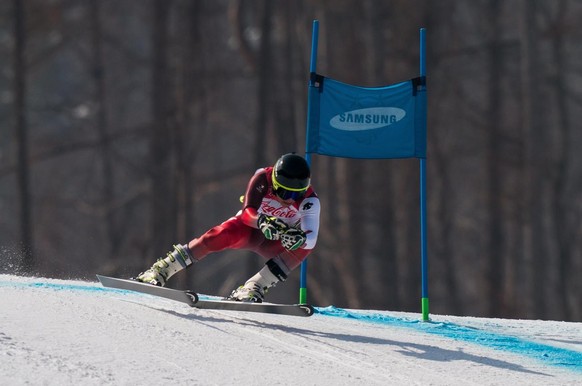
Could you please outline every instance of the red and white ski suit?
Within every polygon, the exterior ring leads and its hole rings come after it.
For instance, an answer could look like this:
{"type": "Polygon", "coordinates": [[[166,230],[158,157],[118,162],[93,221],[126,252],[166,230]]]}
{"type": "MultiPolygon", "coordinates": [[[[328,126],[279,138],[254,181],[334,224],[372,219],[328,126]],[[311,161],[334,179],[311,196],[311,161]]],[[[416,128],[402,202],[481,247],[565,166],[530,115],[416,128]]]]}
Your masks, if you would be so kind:
{"type": "Polygon", "coordinates": [[[320,203],[318,198],[312,187],[308,188],[303,198],[288,205],[282,202],[274,195],[272,187],[272,167],[260,168],[249,181],[244,198],[242,209],[235,216],[212,228],[202,235],[189,242],[188,246],[195,260],[202,260],[208,253],[231,249],[242,249],[252,251],[267,259],[278,257],[287,266],[280,268],[288,272],[297,267],[310,253],[315,246],[317,239],[319,227],[320,203]],[[259,214],[277,217],[289,225],[295,227],[300,227],[306,234],[306,243],[299,249],[291,251],[285,249],[279,240],[268,240],[258,228],[257,221],[259,214]]]}

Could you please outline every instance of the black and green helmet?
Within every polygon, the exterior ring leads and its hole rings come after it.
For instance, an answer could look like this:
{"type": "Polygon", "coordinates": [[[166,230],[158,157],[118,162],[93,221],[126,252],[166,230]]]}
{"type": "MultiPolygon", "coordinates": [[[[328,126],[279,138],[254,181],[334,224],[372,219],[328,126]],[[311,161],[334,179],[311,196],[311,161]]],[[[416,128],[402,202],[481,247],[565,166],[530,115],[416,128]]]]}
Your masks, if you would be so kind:
{"type": "Polygon", "coordinates": [[[278,159],[274,166],[272,174],[273,190],[277,196],[284,200],[292,199],[297,200],[304,196],[310,184],[310,169],[306,160],[302,157],[298,155],[290,153],[284,155],[278,159]]]}

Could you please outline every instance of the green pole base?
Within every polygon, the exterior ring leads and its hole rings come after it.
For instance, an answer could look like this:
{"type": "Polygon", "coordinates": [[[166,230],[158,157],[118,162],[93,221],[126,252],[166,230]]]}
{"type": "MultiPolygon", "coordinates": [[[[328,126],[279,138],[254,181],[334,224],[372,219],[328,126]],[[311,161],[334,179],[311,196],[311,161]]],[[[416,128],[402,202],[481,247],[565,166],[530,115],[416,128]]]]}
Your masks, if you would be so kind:
{"type": "Polygon", "coordinates": [[[422,321],[430,321],[429,314],[429,299],[427,298],[423,298],[421,299],[422,317],[422,321]]]}
{"type": "Polygon", "coordinates": [[[300,288],[299,297],[299,304],[307,304],[307,289],[305,288],[300,288]]]}

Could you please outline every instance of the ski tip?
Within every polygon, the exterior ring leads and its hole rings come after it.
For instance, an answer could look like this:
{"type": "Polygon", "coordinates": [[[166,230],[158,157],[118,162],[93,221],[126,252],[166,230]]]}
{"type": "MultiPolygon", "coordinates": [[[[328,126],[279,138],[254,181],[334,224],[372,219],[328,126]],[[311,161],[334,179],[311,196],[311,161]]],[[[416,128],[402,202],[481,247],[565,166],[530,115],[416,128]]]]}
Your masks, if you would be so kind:
{"type": "Polygon", "coordinates": [[[197,293],[193,291],[187,290],[183,292],[190,298],[191,302],[189,305],[192,307],[195,307],[197,302],[199,301],[199,298],[197,293]]]}
{"type": "Polygon", "coordinates": [[[298,304],[297,306],[303,310],[305,312],[306,316],[312,316],[315,312],[314,307],[308,304],[298,304]]]}

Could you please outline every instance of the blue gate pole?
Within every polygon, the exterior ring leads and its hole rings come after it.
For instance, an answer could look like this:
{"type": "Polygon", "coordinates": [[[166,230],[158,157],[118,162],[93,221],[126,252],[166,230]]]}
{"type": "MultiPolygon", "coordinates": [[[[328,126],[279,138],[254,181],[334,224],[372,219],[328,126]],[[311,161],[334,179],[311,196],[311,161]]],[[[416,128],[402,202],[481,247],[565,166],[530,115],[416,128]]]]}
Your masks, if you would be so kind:
{"type": "MultiPolygon", "coordinates": [[[[314,86],[314,78],[312,75],[316,73],[316,66],[318,46],[319,21],[314,19],[312,29],[312,44],[310,64],[310,87],[314,86]]],[[[307,258],[301,263],[300,276],[300,284],[299,303],[303,304],[307,303],[307,258]]],[[[308,164],[311,165],[311,157],[310,153],[307,153],[307,145],[308,141],[306,138],[306,155],[305,157],[308,164]]],[[[308,137],[309,135],[309,102],[308,102],[307,125],[307,129],[306,131],[308,137]]]]}
{"type": "MultiPolygon", "coordinates": [[[[422,279],[421,298],[422,321],[429,321],[429,307],[428,284],[428,267],[427,234],[427,212],[426,203],[427,199],[426,194],[426,158],[420,158],[420,221],[421,243],[421,275],[422,279]]],[[[420,28],[420,76],[425,78],[426,74],[425,43],[425,28],[420,28]]],[[[426,120],[427,108],[425,103],[424,110],[425,119],[423,121],[425,126],[424,130],[426,133],[426,120]]],[[[421,91],[426,93],[426,85],[423,85],[421,91]]]]}

